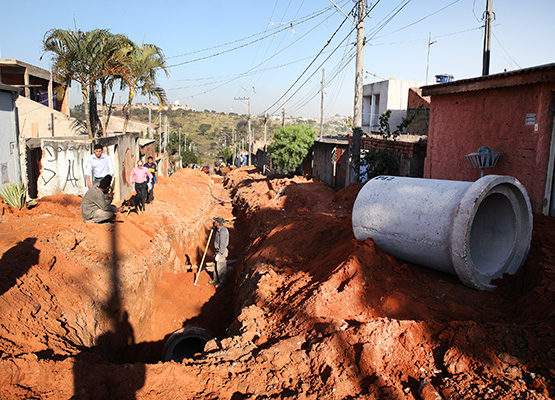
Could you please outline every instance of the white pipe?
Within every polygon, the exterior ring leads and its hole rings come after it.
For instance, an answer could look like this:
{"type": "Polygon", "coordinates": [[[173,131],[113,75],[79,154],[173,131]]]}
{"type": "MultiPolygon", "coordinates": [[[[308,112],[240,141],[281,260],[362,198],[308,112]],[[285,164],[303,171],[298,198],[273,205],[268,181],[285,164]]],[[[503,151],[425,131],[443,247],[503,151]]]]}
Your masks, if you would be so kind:
{"type": "Polygon", "coordinates": [[[530,200],[524,187],[518,180],[509,176],[488,175],[475,182],[468,182],[384,176],[377,177],[366,183],[359,193],[353,207],[352,220],[354,236],[361,241],[371,236],[382,250],[404,261],[457,275],[465,285],[481,290],[491,290],[496,288],[491,281],[502,277],[504,273],[515,275],[523,265],[529,249],[533,224],[530,200]]]}

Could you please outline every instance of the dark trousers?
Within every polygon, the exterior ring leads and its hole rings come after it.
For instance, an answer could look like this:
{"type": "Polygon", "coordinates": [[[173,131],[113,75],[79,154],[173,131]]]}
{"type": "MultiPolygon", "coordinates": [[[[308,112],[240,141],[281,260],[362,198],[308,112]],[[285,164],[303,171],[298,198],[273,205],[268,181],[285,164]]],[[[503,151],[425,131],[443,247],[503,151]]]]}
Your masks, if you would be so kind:
{"type": "Polygon", "coordinates": [[[154,200],[153,193],[154,185],[156,184],[152,183],[152,188],[148,191],[148,195],[147,199],[150,203],[151,202],[154,200]]]}
{"type": "Polygon", "coordinates": [[[146,182],[142,183],[135,183],[135,189],[138,195],[140,196],[143,210],[146,210],[145,205],[147,194],[148,187],[146,182]]]}

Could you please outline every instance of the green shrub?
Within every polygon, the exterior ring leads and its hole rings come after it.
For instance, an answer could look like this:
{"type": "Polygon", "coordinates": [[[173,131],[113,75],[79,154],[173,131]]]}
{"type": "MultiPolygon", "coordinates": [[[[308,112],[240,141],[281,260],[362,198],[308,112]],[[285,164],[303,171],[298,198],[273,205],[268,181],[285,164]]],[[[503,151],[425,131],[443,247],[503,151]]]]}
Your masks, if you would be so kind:
{"type": "Polygon", "coordinates": [[[6,204],[10,205],[12,207],[20,209],[25,206],[26,202],[27,189],[25,184],[21,182],[22,183],[10,183],[3,186],[0,190],[0,195],[6,204]]]}

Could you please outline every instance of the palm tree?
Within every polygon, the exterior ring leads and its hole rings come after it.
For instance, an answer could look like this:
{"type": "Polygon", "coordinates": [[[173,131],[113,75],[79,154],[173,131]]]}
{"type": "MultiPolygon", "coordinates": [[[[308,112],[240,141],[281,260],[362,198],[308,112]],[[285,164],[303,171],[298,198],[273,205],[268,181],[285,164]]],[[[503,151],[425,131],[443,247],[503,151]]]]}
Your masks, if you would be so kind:
{"type": "Polygon", "coordinates": [[[96,102],[94,97],[97,81],[100,80],[103,94],[105,100],[105,88],[109,81],[109,77],[120,74],[123,69],[124,61],[131,46],[131,42],[122,35],[113,35],[106,29],[95,29],[91,31],[52,29],[47,32],[43,39],[43,53],[49,52],[53,53],[53,72],[63,82],[65,87],[70,86],[73,79],[81,84],[81,92],[85,109],[85,115],[88,135],[91,139],[96,132],[98,118],[95,107],[91,110],[90,104],[96,102]]]}
{"type": "Polygon", "coordinates": [[[121,76],[126,69],[130,53],[135,46],[133,42],[124,35],[118,34],[113,35],[111,34],[104,39],[102,55],[104,58],[104,66],[98,81],[100,88],[102,104],[102,116],[100,123],[102,136],[106,136],[106,131],[109,120],[109,113],[112,103],[108,106],[106,100],[107,91],[112,90],[115,83],[121,76]]]}
{"type": "Polygon", "coordinates": [[[141,46],[135,46],[129,54],[128,63],[124,72],[121,76],[122,82],[122,88],[127,87],[129,91],[128,101],[124,108],[124,112],[125,120],[123,130],[125,134],[130,116],[130,108],[137,90],[141,90],[141,95],[154,95],[159,99],[160,108],[167,103],[167,98],[164,89],[157,85],[156,78],[158,71],[161,70],[165,72],[166,76],[169,76],[164,55],[161,49],[155,45],[142,43],[141,46]]]}

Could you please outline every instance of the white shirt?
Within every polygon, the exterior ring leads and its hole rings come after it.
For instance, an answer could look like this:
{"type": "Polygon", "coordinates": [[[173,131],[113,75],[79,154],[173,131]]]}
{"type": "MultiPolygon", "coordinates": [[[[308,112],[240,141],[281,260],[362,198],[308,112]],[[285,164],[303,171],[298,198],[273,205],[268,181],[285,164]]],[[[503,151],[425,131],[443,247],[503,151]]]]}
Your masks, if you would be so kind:
{"type": "Polygon", "coordinates": [[[98,178],[102,178],[107,175],[114,175],[114,168],[112,160],[109,156],[103,153],[99,160],[94,153],[89,156],[85,169],[85,175],[93,178],[90,179],[98,178]]]}

